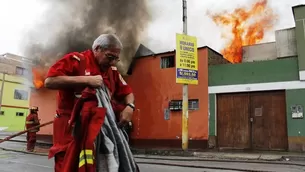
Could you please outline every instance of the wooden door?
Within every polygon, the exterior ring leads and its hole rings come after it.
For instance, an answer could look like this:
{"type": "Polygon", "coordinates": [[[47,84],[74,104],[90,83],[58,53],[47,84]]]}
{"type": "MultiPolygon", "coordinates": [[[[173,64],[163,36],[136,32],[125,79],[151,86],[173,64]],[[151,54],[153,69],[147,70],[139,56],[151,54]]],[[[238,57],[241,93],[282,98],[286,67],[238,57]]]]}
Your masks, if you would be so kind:
{"type": "Polygon", "coordinates": [[[287,150],[288,145],[288,141],[286,119],[286,108],[285,91],[267,91],[263,92],[240,93],[228,94],[217,94],[217,144],[219,148],[242,149],[269,150],[287,150]]]}
{"type": "Polygon", "coordinates": [[[252,93],[250,99],[251,118],[250,119],[252,122],[252,148],[258,150],[286,150],[288,145],[286,118],[286,110],[285,91],[274,91],[270,92],[262,92],[252,93]]]}
{"type": "Polygon", "coordinates": [[[246,149],[250,148],[250,133],[249,112],[250,108],[249,97],[249,93],[238,93],[236,94],[223,94],[217,95],[217,143],[220,148],[242,149],[246,149]]]}

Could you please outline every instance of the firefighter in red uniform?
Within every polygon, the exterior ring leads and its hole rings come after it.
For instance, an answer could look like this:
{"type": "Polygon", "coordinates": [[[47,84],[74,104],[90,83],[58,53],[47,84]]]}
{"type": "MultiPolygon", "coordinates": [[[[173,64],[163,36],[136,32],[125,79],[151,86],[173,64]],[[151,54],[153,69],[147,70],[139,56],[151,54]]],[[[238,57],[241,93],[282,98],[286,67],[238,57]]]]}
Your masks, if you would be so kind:
{"type": "MultiPolygon", "coordinates": [[[[38,107],[33,107],[31,108],[30,109],[30,113],[26,118],[26,129],[29,129],[36,126],[40,125],[40,123],[38,117],[38,107]]],[[[27,151],[32,152],[33,152],[35,147],[36,141],[36,132],[40,131],[39,130],[39,128],[34,129],[30,130],[27,133],[27,151]]]]}
{"type": "MultiPolygon", "coordinates": [[[[59,90],[57,98],[58,103],[57,114],[54,120],[53,129],[53,146],[50,150],[49,154],[49,158],[55,157],[55,172],[62,172],[66,152],[69,145],[73,139],[69,126],[69,122],[73,108],[79,97],[77,95],[85,88],[99,88],[104,84],[106,85],[112,95],[112,103],[113,109],[116,114],[119,125],[124,126],[128,124],[131,120],[134,109],[134,96],[131,87],[127,84],[114,66],[119,61],[119,57],[122,47],[120,40],[114,34],[102,34],[93,42],[92,49],[80,53],[76,52],[67,54],[59,60],[50,68],[45,81],[45,87],[47,88],[59,90]],[[124,102],[123,106],[118,103],[119,102],[124,102]]],[[[103,119],[100,119],[97,123],[103,123],[103,119]]]]}

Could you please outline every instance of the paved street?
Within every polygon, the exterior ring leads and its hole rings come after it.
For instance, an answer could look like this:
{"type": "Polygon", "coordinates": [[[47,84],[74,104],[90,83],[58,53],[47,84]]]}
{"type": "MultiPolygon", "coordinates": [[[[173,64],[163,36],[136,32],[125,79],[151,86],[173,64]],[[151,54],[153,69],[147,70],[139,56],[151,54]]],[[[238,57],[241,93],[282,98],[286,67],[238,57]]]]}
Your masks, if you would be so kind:
{"type": "Polygon", "coordinates": [[[141,172],[217,172],[234,172],[236,171],[228,170],[214,170],[202,168],[192,168],[174,167],[170,166],[152,165],[141,165],[140,164],[141,172]]]}
{"type": "MultiPolygon", "coordinates": [[[[0,154],[0,172],[33,172],[53,172],[53,160],[47,160],[47,157],[35,155],[28,155],[19,153],[15,153],[3,151],[1,151],[0,154]]],[[[192,172],[200,172],[207,171],[209,172],[213,170],[203,169],[194,169],[177,167],[173,167],[169,166],[169,167],[164,166],[148,165],[140,164],[141,171],[144,172],[168,172],[172,171],[179,172],[183,172],[187,171],[192,172]]]]}
{"type": "MultiPolygon", "coordinates": [[[[220,171],[250,171],[248,170],[258,171],[265,172],[263,171],[285,172],[298,172],[305,171],[305,166],[301,167],[300,166],[288,165],[276,164],[250,163],[232,162],[228,162],[206,161],[186,161],[164,160],[149,160],[137,159],[138,164],[139,163],[143,162],[148,163],[160,164],[158,163],[164,164],[171,165],[169,164],[175,165],[188,166],[189,168],[184,168],[178,167],[174,168],[170,167],[169,166],[165,167],[164,166],[160,168],[160,172],[163,170],[166,171],[170,171],[181,172],[185,169],[188,169],[184,171],[198,172],[209,171],[213,171],[215,172],[220,171]],[[197,169],[189,167],[196,165],[197,169]]],[[[141,167],[148,168],[146,172],[151,172],[148,170],[150,170],[149,166],[143,166],[141,167]]],[[[157,166],[154,170],[159,170],[157,166]]]]}
{"type": "MultiPolygon", "coordinates": [[[[282,172],[298,172],[305,171],[305,167],[290,165],[270,164],[248,163],[229,162],[197,161],[186,161],[172,160],[168,160],[146,159],[138,158],[136,159],[140,166],[141,172],[172,172],[170,171],[179,172],[186,172],[184,171],[193,172],[214,172],[245,171],[253,169],[253,170],[282,172]],[[226,170],[216,169],[220,167],[221,168],[226,168],[237,169],[235,170],[226,170]],[[159,164],[168,164],[174,166],[162,165],[159,164]],[[191,166],[196,166],[196,168],[191,168],[191,166]],[[181,166],[189,166],[187,167],[178,167],[181,166]]],[[[34,172],[53,172],[53,160],[48,160],[46,156],[38,155],[26,154],[0,150],[0,172],[34,172]]]]}
{"type": "MultiPolygon", "coordinates": [[[[253,163],[248,163],[244,161],[237,162],[235,161],[213,160],[209,159],[204,160],[199,158],[199,159],[195,157],[153,156],[136,155],[136,159],[140,166],[141,172],[172,172],[170,171],[179,172],[212,172],[247,171],[257,171],[294,172],[300,172],[305,171],[305,163],[301,161],[291,161],[287,162],[283,161],[263,161],[259,162],[249,161],[253,163]],[[293,164],[301,164],[299,165],[291,165],[293,164]],[[289,164],[286,163],[293,163],[289,164]]],[[[53,159],[48,160],[46,154],[42,155],[27,154],[16,152],[4,150],[0,150],[0,172],[31,172],[35,171],[40,172],[53,172],[53,159]]],[[[24,142],[4,142],[0,144],[1,148],[23,151],[27,145],[24,142]]],[[[38,151],[42,153],[46,153],[48,151],[45,149],[41,149],[45,152],[38,151]]]]}

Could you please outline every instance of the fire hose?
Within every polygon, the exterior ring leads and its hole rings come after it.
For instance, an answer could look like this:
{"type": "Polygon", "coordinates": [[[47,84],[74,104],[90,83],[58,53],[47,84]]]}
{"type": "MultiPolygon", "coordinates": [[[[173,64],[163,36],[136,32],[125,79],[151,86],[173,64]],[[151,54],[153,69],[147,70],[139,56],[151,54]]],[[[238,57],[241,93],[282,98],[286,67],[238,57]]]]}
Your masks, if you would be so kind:
{"type": "Polygon", "coordinates": [[[48,122],[47,122],[31,128],[25,130],[12,135],[5,138],[1,140],[0,139],[0,143],[5,142],[3,141],[7,141],[13,138],[21,135],[29,131],[30,130],[31,130],[42,127],[48,125],[52,124],[54,122],[53,120],[48,122]]]}

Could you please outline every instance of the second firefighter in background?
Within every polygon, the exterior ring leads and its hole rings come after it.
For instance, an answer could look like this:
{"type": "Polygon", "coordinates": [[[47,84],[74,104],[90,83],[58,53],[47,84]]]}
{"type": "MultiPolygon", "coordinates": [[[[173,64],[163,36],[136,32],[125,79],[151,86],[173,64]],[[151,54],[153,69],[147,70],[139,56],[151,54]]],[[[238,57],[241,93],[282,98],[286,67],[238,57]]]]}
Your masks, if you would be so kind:
{"type": "MultiPolygon", "coordinates": [[[[27,131],[29,129],[37,126],[40,125],[40,124],[38,116],[38,107],[31,107],[30,109],[30,113],[26,118],[26,127],[27,131]]],[[[33,152],[35,147],[36,141],[36,133],[40,130],[39,126],[38,128],[32,129],[27,132],[27,151],[32,152],[33,152]]]]}

